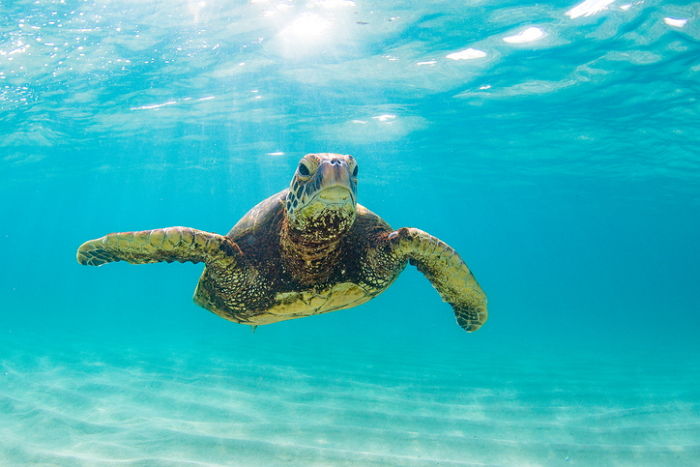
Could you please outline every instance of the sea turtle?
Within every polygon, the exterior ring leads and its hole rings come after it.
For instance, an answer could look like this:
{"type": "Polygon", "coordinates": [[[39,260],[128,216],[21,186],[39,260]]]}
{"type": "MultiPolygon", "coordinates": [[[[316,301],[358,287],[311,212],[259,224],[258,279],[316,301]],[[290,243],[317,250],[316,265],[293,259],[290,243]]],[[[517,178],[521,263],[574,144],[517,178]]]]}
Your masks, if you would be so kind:
{"type": "Polygon", "coordinates": [[[84,243],[76,252],[79,264],[97,266],[110,262],[123,261],[136,264],[180,261],[206,264],[194,294],[194,302],[228,320],[255,326],[358,306],[377,296],[392,283],[409,262],[425,275],[440,294],[452,306],[458,324],[467,331],[476,331],[487,319],[486,297],[467,266],[449,245],[417,228],[392,229],[384,220],[356,202],[358,167],[356,159],[349,155],[321,153],[303,156],[288,187],[256,205],[225,236],[185,227],[174,227],[133,232],[115,233],[84,243]]]}

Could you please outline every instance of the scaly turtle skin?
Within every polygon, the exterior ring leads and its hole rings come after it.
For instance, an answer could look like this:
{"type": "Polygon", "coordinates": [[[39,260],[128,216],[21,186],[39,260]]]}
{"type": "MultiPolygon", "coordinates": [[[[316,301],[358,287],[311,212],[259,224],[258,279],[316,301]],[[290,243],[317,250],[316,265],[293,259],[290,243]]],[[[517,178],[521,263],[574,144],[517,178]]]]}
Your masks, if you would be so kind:
{"type": "Polygon", "coordinates": [[[224,236],[185,227],[174,227],[136,232],[114,233],[85,243],[78,248],[77,259],[80,264],[98,266],[109,262],[124,261],[136,264],[160,262],[204,262],[206,266],[195,291],[194,299],[196,303],[228,320],[250,325],[260,325],[353,307],[368,301],[384,291],[396,278],[409,262],[418,268],[452,307],[459,325],[467,331],[474,331],[483,325],[487,318],[486,297],[467,266],[453,249],[440,240],[416,228],[393,229],[381,218],[356,202],[358,164],[352,156],[325,153],[307,155],[302,158],[289,187],[256,205],[224,236]]]}

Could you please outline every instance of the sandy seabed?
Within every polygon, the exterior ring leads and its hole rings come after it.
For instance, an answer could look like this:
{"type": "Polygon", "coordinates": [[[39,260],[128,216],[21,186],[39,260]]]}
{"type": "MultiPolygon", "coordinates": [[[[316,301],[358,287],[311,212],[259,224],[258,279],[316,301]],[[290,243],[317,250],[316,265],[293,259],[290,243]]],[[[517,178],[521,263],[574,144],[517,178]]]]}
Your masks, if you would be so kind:
{"type": "Polygon", "coordinates": [[[700,366],[674,360],[645,361],[586,358],[554,359],[555,355],[493,355],[470,360],[452,352],[434,354],[373,350],[325,352],[300,348],[257,349],[254,355],[228,355],[189,348],[185,352],[133,346],[126,350],[54,351],[40,355],[16,347],[0,359],[0,465],[220,465],[391,466],[510,465],[700,465],[700,366]]]}

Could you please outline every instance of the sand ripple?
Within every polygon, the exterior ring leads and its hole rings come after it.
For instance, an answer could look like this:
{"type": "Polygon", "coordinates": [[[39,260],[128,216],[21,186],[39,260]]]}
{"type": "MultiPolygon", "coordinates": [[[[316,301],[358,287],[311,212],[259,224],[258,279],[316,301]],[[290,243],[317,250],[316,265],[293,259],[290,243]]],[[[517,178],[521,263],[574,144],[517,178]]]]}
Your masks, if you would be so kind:
{"type": "Polygon", "coordinates": [[[700,462],[700,398],[695,388],[698,372],[675,378],[653,377],[620,362],[595,367],[594,362],[543,366],[539,360],[513,362],[506,359],[459,365],[421,360],[418,355],[392,361],[380,359],[381,354],[330,354],[320,359],[289,348],[284,354],[259,352],[246,358],[226,358],[194,352],[189,355],[147,352],[79,354],[54,352],[40,357],[19,353],[3,360],[0,369],[0,464],[73,465],[351,465],[412,466],[445,465],[692,465],[700,462]]]}

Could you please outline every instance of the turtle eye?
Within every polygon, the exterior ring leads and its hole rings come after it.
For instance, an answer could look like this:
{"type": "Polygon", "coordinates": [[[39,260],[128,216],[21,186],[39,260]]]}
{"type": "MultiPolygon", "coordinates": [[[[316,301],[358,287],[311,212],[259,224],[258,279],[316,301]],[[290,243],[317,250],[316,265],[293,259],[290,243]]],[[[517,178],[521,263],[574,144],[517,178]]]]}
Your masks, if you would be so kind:
{"type": "Polygon", "coordinates": [[[300,175],[304,176],[308,176],[310,175],[310,171],[307,166],[303,163],[300,163],[298,169],[300,175]]]}
{"type": "Polygon", "coordinates": [[[357,177],[359,169],[359,167],[360,166],[356,165],[352,173],[353,178],[354,177],[357,177]]]}

